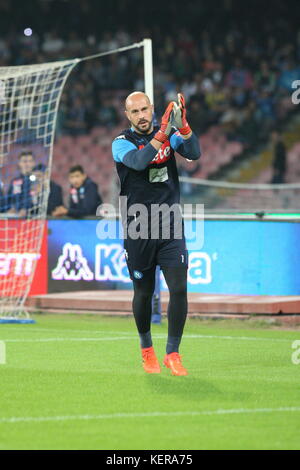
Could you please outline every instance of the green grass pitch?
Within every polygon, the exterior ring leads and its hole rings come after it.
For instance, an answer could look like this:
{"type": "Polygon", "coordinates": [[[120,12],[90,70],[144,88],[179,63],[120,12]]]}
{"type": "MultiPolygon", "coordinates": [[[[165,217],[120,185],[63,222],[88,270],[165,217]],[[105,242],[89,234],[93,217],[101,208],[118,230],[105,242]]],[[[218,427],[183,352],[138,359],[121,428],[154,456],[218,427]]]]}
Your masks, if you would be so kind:
{"type": "MultiPolygon", "coordinates": [[[[184,364],[190,373],[187,377],[173,377],[165,367],[159,375],[147,375],[142,368],[138,341],[133,319],[84,315],[36,315],[37,324],[31,325],[0,325],[0,338],[6,345],[6,364],[0,364],[0,449],[91,449],[122,450],[126,449],[177,450],[208,449],[300,449],[300,407],[299,398],[300,366],[292,363],[292,342],[300,338],[300,329],[291,331],[240,322],[206,322],[188,319],[181,349],[184,364]]],[[[165,320],[162,325],[153,325],[154,346],[161,361],[164,355],[167,325],[165,320]]]]}

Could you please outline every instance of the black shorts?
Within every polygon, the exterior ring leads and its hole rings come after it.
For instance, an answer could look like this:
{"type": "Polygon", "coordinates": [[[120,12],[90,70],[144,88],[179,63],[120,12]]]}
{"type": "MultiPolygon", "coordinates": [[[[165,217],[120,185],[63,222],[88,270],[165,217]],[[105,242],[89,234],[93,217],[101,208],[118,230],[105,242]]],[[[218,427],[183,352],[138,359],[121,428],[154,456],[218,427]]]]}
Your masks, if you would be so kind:
{"type": "Polygon", "coordinates": [[[161,268],[166,267],[188,267],[188,253],[186,247],[185,238],[180,239],[163,240],[157,239],[139,239],[135,240],[129,239],[124,239],[124,244],[125,256],[131,280],[139,280],[151,277],[158,264],[161,268]]]}

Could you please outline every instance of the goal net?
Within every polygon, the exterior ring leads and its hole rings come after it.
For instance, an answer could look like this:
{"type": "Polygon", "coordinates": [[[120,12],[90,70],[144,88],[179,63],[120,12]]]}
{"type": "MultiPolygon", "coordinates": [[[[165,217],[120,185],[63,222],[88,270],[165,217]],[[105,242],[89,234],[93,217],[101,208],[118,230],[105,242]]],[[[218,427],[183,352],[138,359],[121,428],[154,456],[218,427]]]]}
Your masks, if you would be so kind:
{"type": "Polygon", "coordinates": [[[144,61],[148,57],[145,73],[145,82],[150,81],[150,94],[148,82],[148,92],[152,99],[152,74],[151,41],[147,39],[139,43],[86,57],[63,61],[23,66],[0,67],[0,322],[31,322],[25,307],[25,302],[31,287],[36,265],[41,255],[41,246],[46,223],[54,140],[58,109],[61,95],[67,79],[75,65],[86,60],[142,47],[144,51],[144,61]]]}
{"type": "Polygon", "coordinates": [[[30,288],[36,264],[40,256],[40,251],[46,216],[54,135],[58,105],[63,86],[69,74],[79,60],[75,60],[16,67],[0,67],[0,74],[0,249],[0,316],[2,321],[27,319],[28,315],[24,309],[24,303],[30,288]]]}

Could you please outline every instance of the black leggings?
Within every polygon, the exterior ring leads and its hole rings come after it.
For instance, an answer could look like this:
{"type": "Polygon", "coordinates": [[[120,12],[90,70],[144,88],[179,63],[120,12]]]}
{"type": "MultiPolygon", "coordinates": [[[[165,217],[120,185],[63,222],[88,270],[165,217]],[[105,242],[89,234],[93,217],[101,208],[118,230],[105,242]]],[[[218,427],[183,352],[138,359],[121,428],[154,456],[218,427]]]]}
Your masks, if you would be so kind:
{"type": "MultiPolygon", "coordinates": [[[[170,294],[170,298],[168,308],[168,336],[181,337],[183,332],[187,314],[187,267],[166,267],[162,269],[170,294]]],[[[155,286],[155,269],[150,279],[139,281],[133,281],[134,288],[133,307],[133,312],[138,332],[142,334],[146,333],[150,330],[152,309],[152,297],[155,286]]]]}

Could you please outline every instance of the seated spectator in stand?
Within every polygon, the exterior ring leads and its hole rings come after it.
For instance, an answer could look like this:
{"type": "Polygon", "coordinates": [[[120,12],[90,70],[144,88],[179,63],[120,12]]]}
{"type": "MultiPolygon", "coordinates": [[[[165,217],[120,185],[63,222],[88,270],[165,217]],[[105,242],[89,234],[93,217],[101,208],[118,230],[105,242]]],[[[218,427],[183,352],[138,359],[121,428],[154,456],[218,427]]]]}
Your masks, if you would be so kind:
{"type": "Polygon", "coordinates": [[[59,36],[57,31],[53,30],[45,34],[45,39],[43,43],[42,44],[42,48],[43,52],[47,53],[51,56],[56,56],[60,53],[63,48],[65,44],[63,40],[59,36]]]}
{"type": "Polygon", "coordinates": [[[268,137],[270,131],[273,126],[276,119],[276,115],[275,104],[274,99],[270,93],[265,90],[260,92],[260,93],[256,98],[257,109],[256,113],[256,117],[261,126],[261,133],[265,138],[268,137]]]}
{"type": "Polygon", "coordinates": [[[196,97],[192,97],[189,107],[189,122],[191,122],[193,126],[193,128],[197,134],[201,134],[202,133],[206,130],[207,126],[208,117],[208,113],[206,104],[201,104],[200,100],[196,97]]]}
{"type": "Polygon", "coordinates": [[[238,58],[236,58],[234,62],[234,66],[227,74],[225,81],[226,86],[231,87],[236,87],[244,89],[248,89],[252,88],[253,84],[253,81],[251,73],[246,69],[243,66],[242,61],[238,58]]]}
{"type": "Polygon", "coordinates": [[[273,153],[273,160],[272,164],[273,170],[273,175],[271,183],[274,184],[283,184],[284,182],[286,170],[286,150],[285,145],[283,141],[282,136],[278,129],[274,129],[272,133],[273,153]]]}
{"type": "MultiPolygon", "coordinates": [[[[35,212],[39,209],[39,205],[42,203],[43,191],[46,177],[47,177],[46,170],[47,172],[47,167],[42,164],[38,164],[33,170],[32,178],[31,191],[32,207],[30,210],[35,212]]],[[[50,189],[47,207],[47,215],[51,215],[57,207],[63,206],[62,187],[50,179],[50,189]]]]}
{"type": "Polygon", "coordinates": [[[102,200],[99,194],[97,184],[90,179],[85,173],[81,165],[77,165],[70,168],[69,173],[70,190],[69,209],[65,208],[63,205],[56,208],[51,214],[56,217],[61,216],[67,216],[75,218],[79,218],[87,216],[95,216],[96,214],[97,207],[102,204],[102,200]]]}
{"type": "Polygon", "coordinates": [[[299,80],[300,72],[300,67],[296,65],[293,59],[292,58],[288,58],[288,59],[284,65],[284,67],[278,79],[278,85],[280,89],[280,91],[284,91],[289,94],[291,93],[292,85],[292,84],[295,80],[299,80]]]}
{"type": "Polygon", "coordinates": [[[228,107],[228,91],[227,94],[224,88],[222,88],[221,84],[217,82],[213,84],[213,89],[206,93],[205,98],[206,105],[208,106],[210,119],[209,120],[211,123],[219,121],[221,115],[225,112],[228,107]]]}
{"type": "Polygon", "coordinates": [[[260,139],[260,126],[255,116],[256,114],[256,104],[254,101],[250,101],[247,107],[244,111],[244,118],[238,130],[237,136],[237,140],[242,142],[246,149],[250,149],[254,142],[257,143],[260,139]]]}
{"type": "Polygon", "coordinates": [[[108,127],[112,127],[116,126],[119,122],[119,118],[115,107],[112,102],[110,98],[105,98],[103,101],[101,106],[95,115],[95,121],[97,125],[100,125],[108,127]]]}
{"type": "Polygon", "coordinates": [[[31,178],[33,169],[35,165],[35,160],[34,156],[32,152],[28,150],[22,152],[19,156],[19,160],[18,165],[20,173],[17,177],[13,178],[11,182],[8,190],[7,199],[7,203],[5,209],[8,212],[17,214],[21,217],[25,217],[28,209],[32,206],[31,193],[31,178]]]}
{"type": "Polygon", "coordinates": [[[85,120],[87,111],[82,99],[78,97],[76,97],[73,102],[70,110],[66,114],[64,125],[69,135],[73,136],[82,135],[86,134],[86,125],[85,120]]]}
{"type": "Polygon", "coordinates": [[[256,88],[260,90],[264,90],[268,92],[273,93],[276,87],[276,75],[274,71],[270,69],[269,64],[265,61],[260,62],[260,67],[258,71],[256,72],[254,77],[255,81],[256,88]]]}

